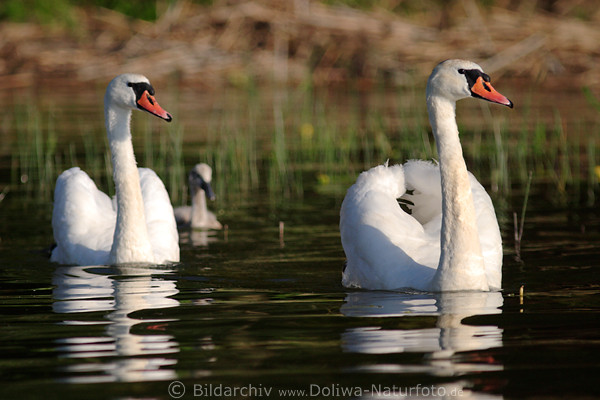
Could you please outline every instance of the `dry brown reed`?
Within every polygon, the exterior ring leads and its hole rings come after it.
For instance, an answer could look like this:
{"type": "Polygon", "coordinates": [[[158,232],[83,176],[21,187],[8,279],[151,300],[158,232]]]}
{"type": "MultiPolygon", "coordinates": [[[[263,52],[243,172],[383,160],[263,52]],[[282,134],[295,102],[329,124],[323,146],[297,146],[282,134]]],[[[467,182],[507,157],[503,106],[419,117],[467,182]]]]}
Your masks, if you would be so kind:
{"type": "Polygon", "coordinates": [[[161,78],[178,78],[187,85],[198,84],[210,88],[218,88],[225,84],[242,84],[246,81],[295,84],[303,82],[319,85],[354,82],[362,86],[381,81],[394,85],[407,83],[416,74],[426,75],[439,60],[458,57],[478,60],[490,72],[543,80],[550,76],[568,78],[570,84],[591,87],[595,92],[600,86],[600,14],[594,1],[568,0],[550,2],[514,1],[496,1],[494,7],[472,0],[429,2],[430,11],[417,13],[392,12],[393,7],[359,10],[307,0],[215,1],[212,7],[203,7],[184,0],[173,3],[154,23],[132,19],[107,9],[89,8],[77,10],[78,27],[69,29],[27,24],[4,23],[0,25],[0,89],[30,86],[50,80],[76,83],[107,80],[120,71],[144,72],[155,81],[161,78]],[[587,11],[584,18],[576,18],[575,7],[587,11]]]}

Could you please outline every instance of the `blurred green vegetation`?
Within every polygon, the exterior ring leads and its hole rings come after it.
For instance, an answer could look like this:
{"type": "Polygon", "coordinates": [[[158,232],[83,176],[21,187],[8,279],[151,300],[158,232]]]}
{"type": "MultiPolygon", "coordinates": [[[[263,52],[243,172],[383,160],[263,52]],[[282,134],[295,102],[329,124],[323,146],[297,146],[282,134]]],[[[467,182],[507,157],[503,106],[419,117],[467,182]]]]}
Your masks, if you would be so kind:
{"type": "MultiPolygon", "coordinates": [[[[32,22],[50,25],[61,25],[72,26],[77,20],[75,9],[81,7],[103,7],[123,14],[133,18],[151,21],[156,20],[160,13],[179,0],[157,0],[153,1],[141,0],[56,0],[49,1],[45,0],[3,0],[0,4],[0,21],[25,22],[32,22]]],[[[211,5],[214,0],[192,0],[194,4],[211,5]]]]}
{"type": "Polygon", "coordinates": [[[0,3],[0,20],[6,20],[14,22],[37,22],[45,24],[53,23],[56,21],[69,21],[73,20],[72,11],[73,2],[68,0],[56,0],[52,1],[38,0],[5,0],[0,3]]]}
{"type": "MultiPolygon", "coordinates": [[[[186,171],[197,162],[207,162],[213,167],[214,189],[222,206],[240,201],[259,191],[269,193],[272,199],[300,198],[313,192],[324,193],[341,199],[360,172],[387,161],[401,163],[409,159],[438,159],[420,92],[409,88],[391,97],[371,97],[374,107],[361,112],[364,102],[348,93],[344,102],[342,95],[303,89],[286,92],[285,96],[270,96],[263,92],[244,94],[233,88],[218,101],[213,110],[203,114],[203,126],[190,125],[193,120],[176,119],[170,124],[136,115],[132,122],[134,146],[140,165],[154,169],[163,180],[175,205],[187,203],[186,171]],[[395,107],[384,107],[392,101],[395,107]]],[[[488,189],[498,205],[521,193],[531,183],[533,192],[546,196],[553,204],[574,206],[596,206],[600,187],[598,175],[600,143],[595,135],[586,135],[587,130],[597,132],[599,121],[590,126],[576,121],[567,124],[560,112],[555,109],[553,117],[535,116],[527,104],[514,111],[523,113],[522,124],[510,124],[507,111],[481,102],[482,119],[463,127],[467,114],[464,110],[458,115],[464,152],[468,167],[488,189]]],[[[89,118],[69,120],[69,105],[56,105],[47,111],[30,102],[24,106],[16,106],[0,128],[0,132],[11,147],[11,179],[6,184],[24,191],[40,201],[50,201],[56,178],[60,172],[73,166],[80,166],[108,193],[114,193],[111,160],[102,123],[89,118]],[[66,136],[59,132],[75,132],[66,136]]]]}

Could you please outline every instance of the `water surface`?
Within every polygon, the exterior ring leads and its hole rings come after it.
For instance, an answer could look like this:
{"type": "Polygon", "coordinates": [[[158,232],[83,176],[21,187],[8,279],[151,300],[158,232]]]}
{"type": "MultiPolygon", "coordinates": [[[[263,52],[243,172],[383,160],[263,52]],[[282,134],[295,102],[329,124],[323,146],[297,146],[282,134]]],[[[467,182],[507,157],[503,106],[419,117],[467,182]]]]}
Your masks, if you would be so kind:
{"type": "MultiPolygon", "coordinates": [[[[11,189],[0,204],[0,304],[1,320],[0,397],[8,399],[36,398],[89,399],[99,398],[166,399],[181,395],[185,398],[379,398],[427,397],[464,398],[589,398],[600,395],[596,382],[600,370],[599,355],[600,297],[597,271],[600,258],[600,217],[596,207],[583,205],[584,201],[559,202],[548,190],[550,184],[534,182],[527,214],[520,262],[513,251],[512,212],[521,210],[522,190],[494,197],[505,243],[503,291],[494,293],[456,293],[376,292],[345,289],[340,283],[344,257],[339,238],[338,213],[345,185],[329,186],[316,178],[314,165],[304,172],[302,195],[279,196],[262,180],[258,187],[226,196],[213,204],[228,232],[181,231],[181,263],[167,266],[129,267],[98,266],[92,267],[64,266],[50,263],[42,251],[51,243],[51,197],[38,197],[9,181],[10,169],[1,171],[11,189]],[[280,237],[279,222],[284,221],[284,235],[280,237]]],[[[216,180],[229,193],[238,189],[216,180]]],[[[195,162],[195,157],[186,157],[186,165],[195,162]]]]}

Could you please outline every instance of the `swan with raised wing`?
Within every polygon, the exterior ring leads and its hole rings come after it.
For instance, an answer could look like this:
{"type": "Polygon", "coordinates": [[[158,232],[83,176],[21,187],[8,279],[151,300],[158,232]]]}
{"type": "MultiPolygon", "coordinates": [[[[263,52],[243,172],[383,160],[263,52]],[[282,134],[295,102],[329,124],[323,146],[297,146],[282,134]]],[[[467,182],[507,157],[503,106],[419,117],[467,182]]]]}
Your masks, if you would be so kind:
{"type": "Polygon", "coordinates": [[[207,209],[207,198],[211,200],[215,200],[215,195],[211,186],[212,176],[212,168],[205,163],[198,163],[190,171],[188,175],[188,182],[191,199],[191,206],[184,206],[176,207],[174,211],[177,225],[181,227],[188,227],[200,229],[221,229],[222,225],[217,219],[214,213],[207,209]]]}
{"type": "Polygon", "coordinates": [[[169,196],[161,180],[151,169],[137,168],[130,129],[131,110],[142,110],[170,122],[173,118],[156,101],[153,88],[146,77],[136,74],[122,74],[113,79],[108,85],[104,99],[105,123],[112,157],[113,173],[116,194],[114,200],[99,190],[87,174],[76,167],[64,171],[57,179],[55,190],[52,223],[56,247],[52,250],[51,261],[63,264],[90,265],[114,265],[135,263],[150,264],[160,264],[179,261],[178,233],[169,196]]]}
{"type": "Polygon", "coordinates": [[[492,202],[482,185],[467,170],[461,147],[455,115],[456,100],[473,97],[512,107],[512,102],[493,88],[488,75],[475,63],[464,60],[447,60],[437,65],[428,79],[426,91],[427,107],[439,155],[439,164],[417,160],[409,161],[402,165],[380,165],[360,174],[356,182],[348,191],[342,204],[340,215],[341,238],[347,261],[342,280],[344,286],[388,290],[406,288],[428,291],[497,290],[501,288],[502,246],[499,228],[492,202]]]}

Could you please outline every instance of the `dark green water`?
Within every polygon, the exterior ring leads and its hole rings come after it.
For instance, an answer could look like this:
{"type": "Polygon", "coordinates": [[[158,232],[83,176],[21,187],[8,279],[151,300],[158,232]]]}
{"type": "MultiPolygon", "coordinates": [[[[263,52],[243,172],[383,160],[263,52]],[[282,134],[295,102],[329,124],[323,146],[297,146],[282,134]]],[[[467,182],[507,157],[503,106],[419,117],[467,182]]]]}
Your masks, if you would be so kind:
{"type": "Polygon", "coordinates": [[[600,213],[596,207],[553,204],[547,187],[534,182],[528,209],[520,263],[514,259],[512,232],[512,210],[521,211],[521,195],[495,197],[505,240],[503,293],[467,293],[445,294],[374,292],[344,289],[340,283],[344,257],[339,238],[338,213],[344,190],[323,191],[306,183],[303,195],[282,199],[260,189],[212,207],[221,208],[220,220],[228,225],[227,233],[181,232],[181,264],[154,268],[74,267],[52,264],[40,251],[52,242],[50,199],[39,199],[13,185],[0,205],[0,380],[0,399],[105,399],[238,398],[592,398],[599,396],[600,352],[600,213]],[[279,236],[279,221],[285,221],[283,242],[279,236]],[[523,298],[518,295],[521,284],[525,289],[523,298]]]}
{"type": "Polygon", "coordinates": [[[508,247],[504,267],[504,293],[463,293],[442,295],[346,290],[339,284],[343,258],[337,230],[337,202],[324,196],[309,198],[288,206],[284,242],[280,243],[277,217],[259,198],[221,217],[229,226],[226,239],[222,231],[208,238],[197,232],[182,236],[181,264],[168,267],[136,268],[59,266],[48,262],[38,251],[52,239],[47,205],[21,203],[18,196],[6,197],[0,209],[4,223],[0,232],[2,338],[0,368],[3,399],[34,398],[169,398],[169,384],[175,395],[185,389],[187,398],[286,398],[372,398],[380,393],[447,394],[492,398],[562,397],[573,398],[598,395],[600,306],[597,269],[600,258],[598,214],[592,210],[571,214],[578,219],[569,221],[562,209],[545,209],[538,214],[532,210],[522,254],[524,263],[515,262],[508,247]],[[525,295],[521,304],[517,288],[525,283],[525,295]]]}

